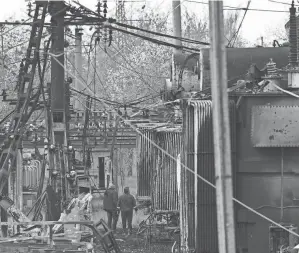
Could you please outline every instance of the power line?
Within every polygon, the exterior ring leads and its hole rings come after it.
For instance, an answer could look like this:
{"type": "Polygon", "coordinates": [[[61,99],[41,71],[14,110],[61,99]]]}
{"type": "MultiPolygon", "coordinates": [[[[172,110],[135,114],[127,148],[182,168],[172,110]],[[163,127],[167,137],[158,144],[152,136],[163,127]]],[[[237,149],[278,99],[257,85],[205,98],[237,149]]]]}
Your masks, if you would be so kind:
{"type": "Polygon", "coordinates": [[[159,36],[174,39],[179,40],[183,42],[195,44],[204,45],[211,45],[207,42],[204,42],[187,38],[174,36],[153,31],[137,27],[130,25],[125,24],[118,22],[112,22],[112,23],[122,27],[128,28],[133,30],[137,30],[148,33],[159,36]]]}
{"type": "Polygon", "coordinates": [[[228,44],[229,47],[233,39],[233,45],[232,45],[233,47],[235,43],[238,36],[238,34],[240,30],[246,15],[249,7],[251,3],[251,0],[249,0],[247,4],[247,6],[244,14],[239,26],[237,30],[234,34],[230,40],[228,44]]]}
{"type": "Polygon", "coordinates": [[[200,50],[196,48],[193,48],[185,46],[178,46],[174,44],[167,42],[152,38],[151,38],[141,35],[131,32],[117,28],[118,27],[111,26],[112,29],[122,32],[126,34],[141,38],[142,39],[149,41],[156,44],[170,47],[174,48],[183,49],[188,52],[200,52],[200,50]]]}
{"type": "MultiPolygon", "coordinates": [[[[209,45],[209,43],[196,40],[188,39],[189,38],[178,37],[170,35],[160,33],[144,29],[134,26],[118,22],[114,19],[110,18],[109,19],[105,18],[99,14],[95,12],[92,11],[92,13],[97,17],[89,17],[85,15],[84,16],[88,19],[100,21],[98,20],[100,17],[101,21],[105,20],[109,22],[108,23],[116,24],[116,25],[131,29],[138,30],[145,32],[150,33],[154,35],[180,40],[184,42],[196,44],[205,45],[209,45]]],[[[88,8],[80,4],[83,8],[85,8],[90,11],[88,8]]],[[[179,5],[175,7],[174,10],[180,6],[181,5],[179,5]]],[[[180,4],[182,4],[182,3],[187,0],[183,0],[180,4]]]]}
{"type": "MultiPolygon", "coordinates": [[[[126,63],[132,67],[133,68],[128,68],[124,66],[118,62],[111,58],[113,57],[107,54],[112,60],[124,68],[128,70],[137,73],[135,74],[146,76],[156,78],[158,78],[165,79],[170,77],[164,76],[150,75],[145,73],[141,73],[141,72],[135,70],[134,67],[135,66],[132,66],[121,52],[123,49],[120,50],[115,53],[115,55],[119,55],[118,54],[123,58],[126,63]]],[[[115,49],[117,50],[115,46],[112,45],[114,44],[111,44],[114,48],[115,49]]]]}
{"type": "MultiPolygon", "coordinates": [[[[133,70],[133,69],[127,68],[118,62],[113,59],[108,53],[107,51],[106,53],[110,58],[113,61],[118,64],[122,67],[137,74],[138,74],[140,80],[145,84],[152,90],[157,93],[159,92],[157,91],[147,82],[146,82],[142,76],[142,74],[133,70]]],[[[127,61],[126,60],[122,55],[121,53],[121,55],[123,58],[127,63],[127,65],[128,63],[130,67],[131,65],[131,68],[133,68],[131,64],[127,61]]],[[[103,48],[100,49],[104,50],[103,48]]]]}
{"type": "MultiPolygon", "coordinates": [[[[242,10],[246,11],[244,10],[252,11],[267,12],[284,13],[289,13],[289,11],[280,10],[264,9],[249,8],[245,8],[230,6],[223,6],[225,11],[226,10],[242,10]],[[227,9],[224,8],[229,8],[227,9]]],[[[185,1],[195,3],[208,5],[210,3],[199,1],[191,0],[187,0],[185,1]]]]}
{"type": "MultiPolygon", "coordinates": [[[[283,2],[272,0],[267,0],[270,2],[281,4],[287,5],[291,6],[293,4],[284,2],[283,2]]],[[[294,6],[298,6],[299,5],[295,5],[294,3],[294,6]]]]}

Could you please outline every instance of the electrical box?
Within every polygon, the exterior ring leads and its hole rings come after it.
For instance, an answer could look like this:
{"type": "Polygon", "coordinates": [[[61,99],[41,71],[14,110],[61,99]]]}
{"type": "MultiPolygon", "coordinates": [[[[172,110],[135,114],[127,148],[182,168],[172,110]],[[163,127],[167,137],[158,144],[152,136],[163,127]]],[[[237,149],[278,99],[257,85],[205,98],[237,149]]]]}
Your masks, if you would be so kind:
{"type": "MultiPolygon", "coordinates": [[[[284,251],[287,249],[292,250],[298,243],[298,238],[294,235],[285,230],[280,227],[272,225],[269,228],[269,252],[272,253],[279,253],[284,251]]],[[[289,224],[288,225],[284,224],[283,226],[288,230],[292,231],[296,233],[297,233],[298,229],[298,228],[293,225],[289,224]]]]}

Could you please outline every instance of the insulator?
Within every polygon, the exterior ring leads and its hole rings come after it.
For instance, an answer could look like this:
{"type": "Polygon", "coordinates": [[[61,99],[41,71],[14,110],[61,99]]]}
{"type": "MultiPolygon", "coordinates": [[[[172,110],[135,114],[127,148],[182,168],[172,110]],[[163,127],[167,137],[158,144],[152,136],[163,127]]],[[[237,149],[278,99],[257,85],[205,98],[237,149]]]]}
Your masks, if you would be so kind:
{"type": "Polygon", "coordinates": [[[296,22],[297,24],[296,17],[296,9],[294,6],[294,2],[293,0],[291,8],[289,9],[290,13],[290,20],[289,39],[290,44],[289,55],[289,64],[292,66],[296,66],[297,62],[298,54],[297,49],[298,51],[297,46],[298,42],[297,41],[297,27],[296,22]]]}
{"type": "Polygon", "coordinates": [[[272,61],[274,60],[272,59],[271,58],[269,63],[267,63],[266,67],[267,65],[267,72],[269,76],[277,75],[277,72],[276,63],[272,61]]]}
{"type": "Polygon", "coordinates": [[[97,8],[97,13],[100,14],[101,12],[101,5],[100,0],[98,0],[98,2],[96,6],[97,8]]]}
{"type": "Polygon", "coordinates": [[[107,8],[107,0],[104,0],[103,8],[104,8],[103,12],[104,14],[104,18],[106,18],[108,10],[107,12],[107,10],[108,6],[107,8]]]}

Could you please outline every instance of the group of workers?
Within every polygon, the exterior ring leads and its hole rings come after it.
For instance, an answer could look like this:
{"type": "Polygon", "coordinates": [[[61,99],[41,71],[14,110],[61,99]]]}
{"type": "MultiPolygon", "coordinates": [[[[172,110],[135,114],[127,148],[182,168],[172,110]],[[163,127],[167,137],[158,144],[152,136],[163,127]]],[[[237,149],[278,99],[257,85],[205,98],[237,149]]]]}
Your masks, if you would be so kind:
{"type": "Polygon", "coordinates": [[[104,195],[103,209],[107,212],[108,222],[108,227],[114,231],[116,230],[117,223],[118,221],[119,213],[121,213],[122,224],[123,228],[123,232],[126,233],[132,234],[132,227],[133,211],[137,212],[136,201],[133,195],[130,194],[129,187],[125,187],[123,195],[119,197],[116,188],[113,184],[110,184],[104,195]],[[127,232],[127,224],[129,230],[127,232]]]}

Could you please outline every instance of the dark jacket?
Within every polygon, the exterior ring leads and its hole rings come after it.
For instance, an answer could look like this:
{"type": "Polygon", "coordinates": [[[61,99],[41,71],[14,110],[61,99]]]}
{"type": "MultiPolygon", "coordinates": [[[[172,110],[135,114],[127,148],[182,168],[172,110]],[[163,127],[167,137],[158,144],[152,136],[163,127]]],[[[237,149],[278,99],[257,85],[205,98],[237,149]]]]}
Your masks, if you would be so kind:
{"type": "Polygon", "coordinates": [[[133,209],[136,205],[136,201],[133,195],[129,194],[124,194],[121,196],[120,197],[118,201],[118,207],[120,207],[120,210],[123,211],[128,211],[133,210],[133,209]]]}
{"type": "Polygon", "coordinates": [[[113,211],[117,209],[118,198],[118,194],[116,190],[114,189],[108,189],[104,194],[103,209],[109,211],[113,211]]]}

